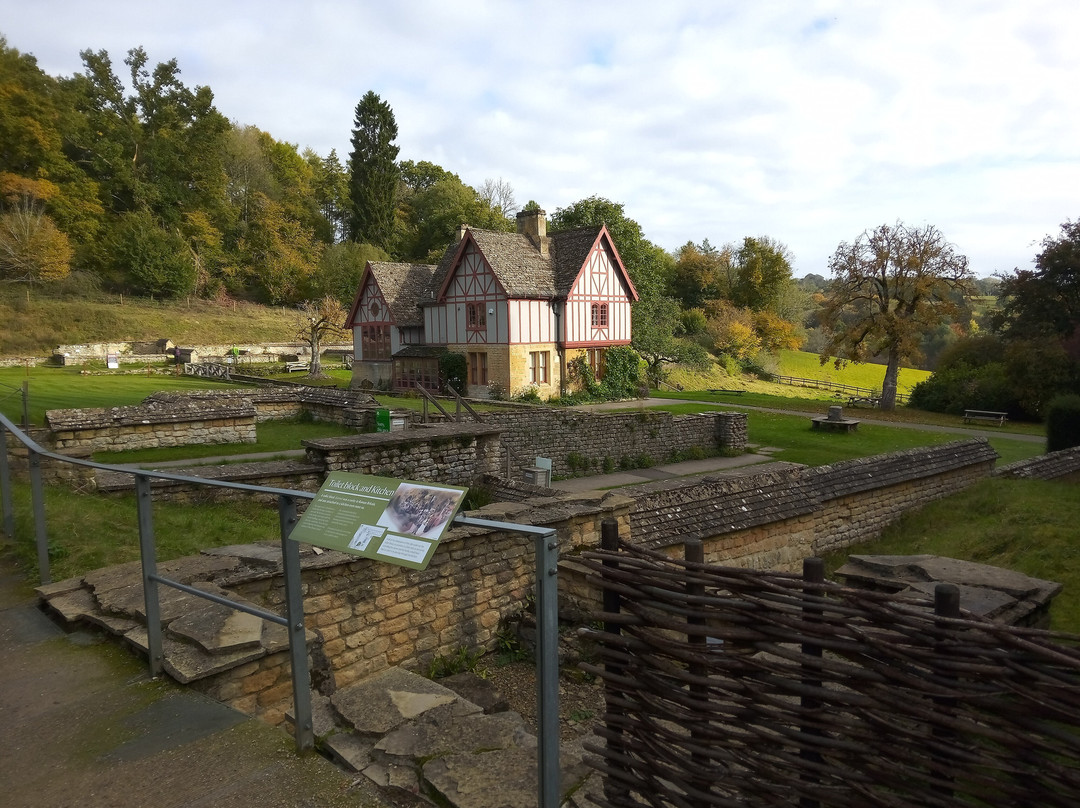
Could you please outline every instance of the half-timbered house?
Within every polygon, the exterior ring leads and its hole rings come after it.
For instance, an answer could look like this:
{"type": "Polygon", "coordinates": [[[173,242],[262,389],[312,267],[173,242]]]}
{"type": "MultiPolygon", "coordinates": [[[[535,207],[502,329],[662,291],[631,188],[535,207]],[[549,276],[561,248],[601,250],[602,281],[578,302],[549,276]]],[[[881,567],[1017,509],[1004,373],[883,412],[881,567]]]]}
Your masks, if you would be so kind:
{"type": "Polygon", "coordinates": [[[468,396],[485,397],[497,388],[513,396],[533,387],[544,398],[566,390],[568,363],[582,355],[599,378],[604,372],[604,351],[614,346],[629,344],[631,337],[631,305],[638,297],[607,228],[600,226],[547,235],[545,213],[538,210],[519,213],[515,234],[463,227],[438,266],[368,263],[347,322],[354,332],[354,383],[390,384],[399,389],[421,385],[433,389],[437,384],[439,356],[452,351],[466,356],[468,396]]]}

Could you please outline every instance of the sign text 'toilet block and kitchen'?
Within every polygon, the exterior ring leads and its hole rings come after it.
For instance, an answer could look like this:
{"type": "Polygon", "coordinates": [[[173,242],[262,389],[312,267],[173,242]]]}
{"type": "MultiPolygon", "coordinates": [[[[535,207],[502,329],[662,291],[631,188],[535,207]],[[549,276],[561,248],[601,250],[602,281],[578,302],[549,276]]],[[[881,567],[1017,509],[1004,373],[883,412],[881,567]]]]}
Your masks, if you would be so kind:
{"type": "Polygon", "coordinates": [[[289,538],[317,546],[417,569],[425,569],[467,492],[467,488],[333,471],[327,478],[291,533],[289,538]]]}

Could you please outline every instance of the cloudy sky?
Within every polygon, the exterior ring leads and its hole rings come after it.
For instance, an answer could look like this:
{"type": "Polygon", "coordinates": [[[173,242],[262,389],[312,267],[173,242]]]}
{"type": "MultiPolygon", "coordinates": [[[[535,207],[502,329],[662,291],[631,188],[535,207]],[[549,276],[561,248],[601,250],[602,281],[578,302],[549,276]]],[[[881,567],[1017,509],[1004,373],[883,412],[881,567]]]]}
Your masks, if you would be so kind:
{"type": "Polygon", "coordinates": [[[81,71],[80,50],[107,50],[121,75],[126,51],[142,45],[153,63],[177,58],[185,84],[211,86],[219,111],[237,123],[255,125],[280,140],[347,158],[355,105],[371,89],[392,105],[399,128],[400,158],[435,162],[474,186],[498,177],[512,184],[519,205],[533,198],[550,213],[592,194],[620,202],[652,242],[673,251],[688,241],[722,243],[764,234],[785,242],[795,257],[795,274],[824,273],[835,246],[881,223],[935,224],[969,259],[980,276],[1029,265],[1043,238],[1080,213],[1080,7],[1076,0],[718,1],[410,0],[215,0],[161,4],[146,0],[0,0],[0,34],[52,76],[81,71]]]}

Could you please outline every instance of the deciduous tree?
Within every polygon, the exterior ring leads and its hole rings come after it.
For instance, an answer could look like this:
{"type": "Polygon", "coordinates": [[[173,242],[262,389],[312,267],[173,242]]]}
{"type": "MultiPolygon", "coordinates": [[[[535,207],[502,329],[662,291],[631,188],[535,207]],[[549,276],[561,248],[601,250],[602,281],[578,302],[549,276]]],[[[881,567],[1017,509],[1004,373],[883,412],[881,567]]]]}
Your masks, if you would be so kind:
{"type": "Polygon", "coordinates": [[[698,369],[706,367],[709,361],[707,353],[700,345],[684,338],[684,328],[679,307],[671,298],[660,297],[639,302],[633,306],[633,337],[632,346],[646,362],[646,373],[649,383],[656,388],[665,376],[665,365],[683,363],[698,369]]]}
{"type": "Polygon", "coordinates": [[[344,332],[345,310],[335,297],[328,295],[316,300],[303,301],[298,310],[297,337],[309,347],[311,354],[308,376],[312,378],[320,378],[324,376],[321,366],[322,343],[327,340],[340,338],[344,332]]]}
{"type": "Polygon", "coordinates": [[[894,225],[883,225],[863,233],[853,242],[840,244],[828,263],[832,276],[820,318],[828,336],[823,364],[833,355],[838,367],[846,360],[860,362],[879,355],[887,357],[880,407],[894,409],[899,363],[918,357],[921,336],[945,319],[959,314],[973,278],[967,259],[932,225],[908,226],[899,221],[894,225]]]}
{"type": "Polygon", "coordinates": [[[759,311],[770,310],[778,313],[778,306],[788,287],[793,284],[791,272],[790,253],[785,245],[768,237],[746,237],[733,255],[734,271],[734,280],[730,288],[730,299],[737,306],[759,311]]]}
{"type": "Polygon", "coordinates": [[[0,215],[0,281],[42,282],[62,279],[69,274],[73,251],[66,236],[58,230],[50,217],[28,201],[19,204],[7,206],[0,215]]]}
{"type": "Polygon", "coordinates": [[[1080,221],[1063,223],[1058,238],[1047,237],[1042,244],[1042,249],[1035,259],[1035,268],[1031,270],[1017,269],[1002,277],[999,292],[1000,309],[993,318],[993,326],[1007,338],[1027,338],[1052,337],[1059,339],[1076,361],[1080,362],[1080,221]]]}
{"type": "Polygon", "coordinates": [[[648,241],[644,236],[639,224],[625,215],[623,205],[601,197],[592,196],[555,211],[551,218],[549,231],[554,232],[588,226],[606,225],[634,285],[642,299],[663,296],[666,292],[670,276],[674,266],[674,260],[667,252],[648,241]]]}

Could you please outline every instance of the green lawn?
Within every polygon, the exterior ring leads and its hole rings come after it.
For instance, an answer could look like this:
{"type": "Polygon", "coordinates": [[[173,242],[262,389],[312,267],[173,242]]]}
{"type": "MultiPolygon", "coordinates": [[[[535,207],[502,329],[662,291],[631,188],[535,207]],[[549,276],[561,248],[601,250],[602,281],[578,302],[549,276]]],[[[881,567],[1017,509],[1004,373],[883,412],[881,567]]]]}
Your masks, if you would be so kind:
{"type": "Polygon", "coordinates": [[[880,539],[847,548],[825,558],[830,575],[851,554],[932,554],[978,562],[1015,570],[1039,578],[1060,582],[1065,586],[1051,608],[1052,627],[1057,630],[1080,634],[1080,545],[1077,541],[1076,525],[1080,523],[1080,491],[1075,482],[996,479],[992,478],[907,515],[886,530],[880,539]]]}
{"type": "Polygon", "coordinates": [[[79,367],[31,367],[27,368],[0,368],[0,411],[17,423],[22,421],[22,390],[25,382],[28,394],[30,422],[35,425],[43,425],[45,411],[52,409],[109,407],[138,404],[151,393],[166,390],[236,389],[236,385],[182,375],[92,371],[86,376],[79,367]]]}
{"type": "MultiPolygon", "coordinates": [[[[936,445],[966,438],[964,434],[947,433],[864,423],[853,433],[832,433],[813,430],[808,416],[749,410],[748,414],[748,441],[759,446],[780,448],[772,454],[775,459],[814,466],[923,446],[936,445]]],[[[1044,443],[1013,439],[1004,434],[990,438],[991,444],[1001,457],[997,464],[1002,465],[1042,454],[1045,448],[1044,443]]],[[[686,403],[668,405],[658,408],[678,415],[737,408],[686,403]]]]}

